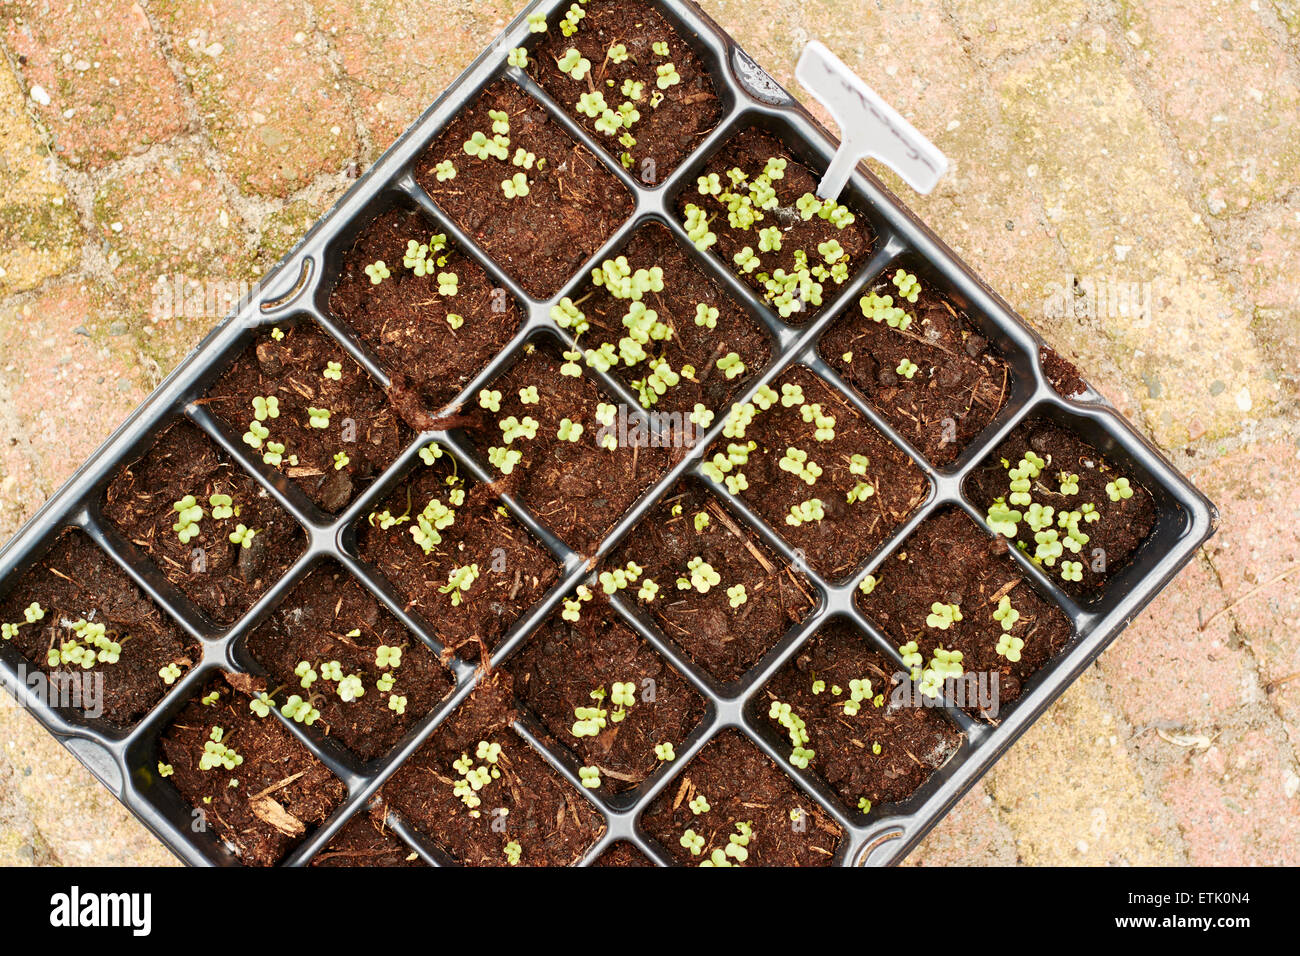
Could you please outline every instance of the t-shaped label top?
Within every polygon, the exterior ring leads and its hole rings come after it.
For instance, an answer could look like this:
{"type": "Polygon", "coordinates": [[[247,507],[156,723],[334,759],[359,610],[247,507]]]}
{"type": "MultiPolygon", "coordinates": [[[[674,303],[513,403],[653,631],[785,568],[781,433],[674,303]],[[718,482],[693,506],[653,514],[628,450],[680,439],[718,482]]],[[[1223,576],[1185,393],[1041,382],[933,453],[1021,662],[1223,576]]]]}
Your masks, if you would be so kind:
{"type": "Polygon", "coordinates": [[[813,40],[805,48],[796,67],[796,77],[831,113],[841,132],[841,143],[817,190],[818,198],[836,200],[848,181],[857,162],[864,157],[876,158],[893,168],[908,184],[921,193],[929,193],[948,168],[948,159],[936,147],[890,106],[822,43],[813,40]]]}

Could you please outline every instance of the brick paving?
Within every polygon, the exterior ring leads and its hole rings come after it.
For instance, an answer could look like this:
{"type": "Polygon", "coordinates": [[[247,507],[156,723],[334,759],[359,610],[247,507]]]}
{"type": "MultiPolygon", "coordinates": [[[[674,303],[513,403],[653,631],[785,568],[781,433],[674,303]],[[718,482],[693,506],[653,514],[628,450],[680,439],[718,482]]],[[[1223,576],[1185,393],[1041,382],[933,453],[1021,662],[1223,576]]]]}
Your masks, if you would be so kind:
{"type": "MultiPolygon", "coordinates": [[[[1300,127],[1300,8],[1291,0],[805,0],[706,0],[703,7],[788,87],[801,45],[823,39],[954,159],[953,172],[930,197],[918,197],[884,174],[910,205],[1217,501],[1223,529],[1173,585],[911,855],[913,865],[1044,863],[1300,863],[1300,570],[1300,372],[1300,127]],[[1126,284],[1151,300],[1149,313],[1050,307],[1070,276],[1126,284]]],[[[408,0],[157,0],[80,5],[0,0],[0,429],[0,539],[11,534],[221,315],[180,320],[154,307],[158,281],[255,281],[516,13],[518,0],[449,0],[434,9],[408,0]]],[[[172,858],[20,709],[0,706],[0,863],[168,863],[172,858]]]]}

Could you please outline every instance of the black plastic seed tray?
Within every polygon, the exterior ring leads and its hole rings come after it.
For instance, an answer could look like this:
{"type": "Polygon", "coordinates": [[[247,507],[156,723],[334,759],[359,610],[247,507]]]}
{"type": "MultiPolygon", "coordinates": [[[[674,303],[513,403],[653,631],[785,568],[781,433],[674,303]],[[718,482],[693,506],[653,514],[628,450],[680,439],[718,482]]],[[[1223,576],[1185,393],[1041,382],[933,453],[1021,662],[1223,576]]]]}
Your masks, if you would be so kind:
{"type": "MultiPolygon", "coordinates": [[[[507,50],[531,43],[526,14],[566,9],[570,0],[539,0],[522,13],[264,280],[239,309],[211,333],[0,553],[0,596],[68,527],[80,528],[203,649],[202,658],[137,725],[124,733],[47,706],[22,680],[25,663],[14,646],[1,644],[3,682],[74,755],[180,857],[190,864],[233,864],[239,860],[210,834],[191,831],[191,807],[155,772],[157,739],[176,714],[217,671],[256,669],[240,643],[318,562],[332,558],[361,582],[398,620],[436,652],[443,650],[434,629],[411,613],[353,552],[354,529],[407,474],[430,439],[447,446],[477,481],[493,478],[461,432],[420,434],[382,475],[338,516],[325,515],[288,482],[270,476],[246,446],[231,440],[198,399],[262,327],[313,322],[339,342],[383,386],[389,381],[378,361],[330,312],[327,304],[343,255],[360,229],[393,205],[419,209],[524,307],[526,315],[508,346],[460,393],[468,399],[508,366],[527,343],[542,338],[572,343],[550,317],[551,306],[583,285],[592,266],[615,253],[638,227],[655,220],[769,332],[773,361],[734,401],[745,401],[793,365],[804,364],[831,384],[876,428],[909,453],[929,479],[929,498],[845,583],[831,583],[818,575],[743,503],[712,486],[775,552],[801,569],[819,592],[819,607],[783,637],[741,680],[721,687],[619,600],[613,606],[709,703],[704,721],[678,748],[678,756],[631,792],[612,797],[582,788],[571,759],[553,754],[526,723],[516,731],[605,818],[605,831],[582,860],[589,864],[617,841],[628,840],[661,865],[671,859],[639,826],[640,815],[715,734],[733,728],[748,737],[845,831],[835,862],[846,865],[897,863],[1177,572],[1216,528],[1215,508],[1092,389],[1071,400],[1060,397],[1043,374],[1039,337],[863,167],[840,197],[868,219],[876,238],[870,258],[802,328],[785,324],[711,253],[696,251],[672,210],[681,190],[693,190],[701,166],[738,131],[757,126],[772,133],[813,170],[824,170],[837,145],[814,119],[692,3],[655,3],[712,73],[722,102],[723,118],[693,153],[657,187],[641,186],[522,70],[506,65],[507,50]],[[960,749],[909,800],[862,815],[849,810],[821,781],[795,770],[747,708],[760,689],[828,620],[848,619],[900,665],[895,648],[854,605],[855,585],[928,516],[953,505],[981,521],[982,511],[962,494],[963,479],[1012,429],[1029,417],[1047,417],[1067,427],[1141,482],[1156,499],[1157,522],[1133,561],[1110,580],[1094,601],[1081,605],[1013,548],[1024,575],[1071,618],[1075,635],[1065,650],[1042,667],[995,723],[976,722],[955,708],[943,710],[964,735],[960,749]],[[604,163],[635,198],[635,212],[552,300],[534,299],[445,215],[414,180],[414,163],[443,127],[485,86],[503,76],[539,102],[558,124],[604,163]],[[306,551],[233,627],[218,628],[194,611],[99,513],[107,483],[177,417],[189,418],[306,530],[306,551]],[[821,333],[901,258],[923,263],[1010,363],[1013,378],[1007,406],[950,467],[933,468],[817,355],[821,333]]],[[[308,863],[472,690],[481,672],[454,659],[455,689],[386,756],[363,766],[337,745],[275,714],[347,786],[347,801],[287,855],[284,865],[308,863]]],[[[500,664],[590,575],[592,567],[517,501],[503,495],[501,503],[563,563],[562,578],[512,626],[491,657],[500,664]]],[[[601,543],[596,558],[606,555],[680,477],[696,474],[705,451],[722,432],[721,414],[701,442],[644,494],[601,543]]],[[[431,864],[447,861],[398,819],[393,830],[431,864]]],[[[637,410],[637,402],[620,380],[588,369],[608,395],[637,410]]]]}

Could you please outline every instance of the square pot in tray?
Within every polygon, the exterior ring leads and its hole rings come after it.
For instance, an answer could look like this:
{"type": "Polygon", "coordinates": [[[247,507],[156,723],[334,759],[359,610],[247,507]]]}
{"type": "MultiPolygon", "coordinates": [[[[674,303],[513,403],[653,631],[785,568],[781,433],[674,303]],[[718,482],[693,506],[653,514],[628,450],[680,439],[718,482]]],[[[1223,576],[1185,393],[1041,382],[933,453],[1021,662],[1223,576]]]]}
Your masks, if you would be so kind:
{"type": "Polygon", "coordinates": [[[814,195],[836,144],[694,4],[626,0],[548,1],[524,12],[0,552],[0,658],[5,685],[182,860],[201,865],[859,865],[897,862],[1214,533],[1215,509],[863,168],[836,201],[814,195]]]}

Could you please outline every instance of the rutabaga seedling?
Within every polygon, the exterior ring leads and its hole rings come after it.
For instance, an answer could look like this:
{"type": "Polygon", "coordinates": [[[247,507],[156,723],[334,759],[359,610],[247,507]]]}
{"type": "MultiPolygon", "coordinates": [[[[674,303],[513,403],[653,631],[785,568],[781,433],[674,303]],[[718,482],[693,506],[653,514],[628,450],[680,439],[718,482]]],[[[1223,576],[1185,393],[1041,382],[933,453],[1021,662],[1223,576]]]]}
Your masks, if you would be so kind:
{"type": "Polygon", "coordinates": [[[1003,633],[999,638],[995,650],[998,655],[1013,663],[1018,662],[1021,658],[1021,652],[1024,646],[1024,640],[1013,636],[1008,633],[1003,633]]]}
{"type": "Polygon", "coordinates": [[[710,812],[712,808],[705,794],[699,793],[688,802],[688,807],[694,815],[698,816],[710,812]]]}
{"type": "Polygon", "coordinates": [[[825,514],[823,503],[820,499],[812,498],[791,507],[790,512],[785,518],[786,523],[792,526],[799,526],[805,523],[824,520],[825,514]]]}
{"type": "Polygon", "coordinates": [[[297,723],[301,723],[309,726],[313,725],[320,716],[319,710],[314,707],[307,701],[297,694],[292,694],[281,707],[281,714],[297,723]]]}
{"type": "Polygon", "coordinates": [[[1108,483],[1105,488],[1107,495],[1112,502],[1117,502],[1133,497],[1133,490],[1127,477],[1120,477],[1113,481],[1108,483]]]}
{"type": "Polygon", "coordinates": [[[233,531],[229,534],[228,538],[231,543],[238,545],[245,549],[251,548],[255,536],[259,533],[257,530],[248,528],[240,522],[233,531]]]}
{"type": "Polygon", "coordinates": [[[471,588],[479,576],[479,567],[477,563],[465,566],[453,568],[449,573],[448,584],[439,588],[440,593],[451,593],[452,606],[458,606],[462,603],[463,593],[471,588]]]}
{"type": "Polygon", "coordinates": [[[594,766],[584,766],[579,768],[579,776],[581,784],[584,788],[591,789],[597,789],[601,787],[602,783],[599,767],[594,766]]]}
{"type": "Polygon", "coordinates": [[[204,751],[199,760],[198,764],[199,770],[208,771],[220,767],[226,770],[233,770],[243,763],[243,757],[233,748],[223,743],[224,729],[219,726],[214,726],[209,736],[209,740],[204,743],[204,751]]]}
{"type": "Polygon", "coordinates": [[[926,625],[932,628],[946,630],[954,624],[962,620],[962,615],[958,604],[934,602],[931,607],[931,612],[926,619],[926,625]]]}
{"type": "Polygon", "coordinates": [[[671,762],[675,760],[676,756],[674,746],[670,741],[654,745],[654,752],[656,759],[665,762],[671,762]]]}
{"type": "Polygon", "coordinates": [[[1012,605],[1009,597],[1004,595],[1000,599],[997,607],[992,614],[994,620],[999,622],[1003,631],[1010,631],[1020,618],[1020,613],[1012,605]]]}
{"type": "Polygon", "coordinates": [[[685,577],[680,577],[677,582],[678,589],[687,590],[693,587],[699,594],[706,594],[713,587],[718,585],[721,581],[720,575],[700,555],[690,559],[688,563],[689,579],[685,577]]]}
{"type": "Polygon", "coordinates": [[[556,64],[559,69],[575,81],[581,81],[587,76],[591,68],[591,62],[582,56],[580,52],[575,48],[570,47],[560,59],[556,60],[556,64]]]}
{"type": "Polygon", "coordinates": [[[802,419],[806,423],[813,424],[815,428],[814,439],[818,442],[826,442],[833,441],[835,437],[834,427],[837,419],[833,416],[824,414],[819,403],[809,403],[802,406],[800,410],[802,419]]]}
{"type": "Polygon", "coordinates": [[[917,301],[921,288],[916,276],[907,272],[900,267],[891,280],[896,287],[900,297],[913,304],[917,301]]]}
{"type": "Polygon", "coordinates": [[[801,769],[806,769],[816,752],[803,746],[810,741],[805,721],[792,711],[791,706],[778,700],[773,700],[769,710],[769,717],[786,729],[793,748],[790,758],[791,763],[801,769]]]}

